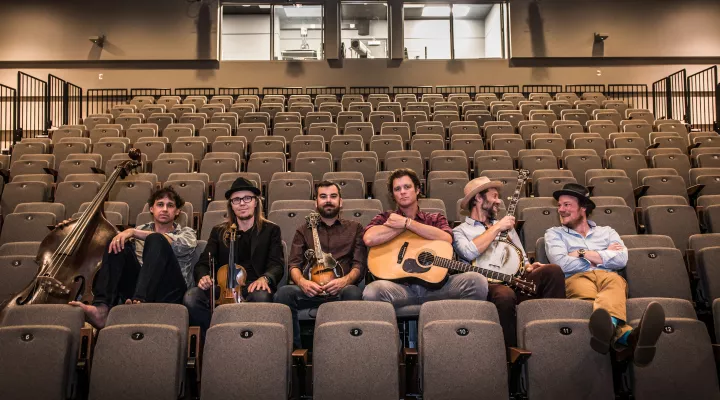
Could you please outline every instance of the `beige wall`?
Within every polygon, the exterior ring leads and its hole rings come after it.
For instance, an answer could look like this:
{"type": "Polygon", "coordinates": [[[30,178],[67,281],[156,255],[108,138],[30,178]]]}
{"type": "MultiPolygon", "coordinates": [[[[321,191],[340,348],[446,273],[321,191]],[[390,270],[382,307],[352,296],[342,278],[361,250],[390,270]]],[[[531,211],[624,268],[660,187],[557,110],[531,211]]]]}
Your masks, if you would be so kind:
{"type": "MultiPolygon", "coordinates": [[[[216,68],[196,69],[193,65],[166,63],[159,69],[127,69],[130,67],[37,69],[21,67],[22,71],[41,77],[52,73],[84,88],[179,87],[352,86],[546,84],[649,83],[684,67],[680,65],[656,65],[584,67],[542,67],[526,68],[510,67],[507,60],[408,61],[391,68],[386,60],[346,59],[343,68],[331,68],[326,61],[307,62],[255,61],[220,62],[216,68]]],[[[105,32],[111,46],[102,52],[100,60],[208,59],[216,57],[215,40],[217,31],[215,22],[199,33],[196,27],[197,6],[182,0],[128,0],[121,2],[87,0],[59,1],[15,2],[0,13],[0,37],[4,37],[0,50],[0,82],[15,88],[17,68],[2,69],[2,61],[33,60],[87,60],[92,46],[87,37],[105,32]],[[43,27],[29,34],[26,26],[43,27]],[[209,43],[210,53],[205,46],[197,43],[209,43]]],[[[720,24],[704,23],[709,19],[720,20],[720,1],[686,0],[681,3],[664,0],[636,1],[542,0],[537,13],[542,18],[546,56],[587,56],[591,51],[592,31],[601,30],[610,34],[605,50],[606,56],[639,55],[667,56],[690,55],[720,55],[720,24]]],[[[530,34],[528,23],[529,0],[513,0],[511,7],[513,56],[531,56],[538,37],[530,34]]],[[[693,73],[708,65],[688,65],[688,72],[693,73]]],[[[215,21],[215,11],[209,10],[207,14],[215,21]]]]}
{"type": "Polygon", "coordinates": [[[510,8],[511,18],[511,49],[513,57],[591,57],[593,53],[594,32],[606,33],[610,36],[604,43],[604,57],[720,57],[720,1],[714,0],[608,0],[604,1],[590,0],[513,0],[510,8]]]}
{"type": "Polygon", "coordinates": [[[217,28],[218,2],[193,3],[182,0],[134,0],[112,1],[86,0],[41,0],[19,1],[3,0],[0,9],[0,60],[7,61],[106,60],[158,60],[217,59],[217,28]],[[105,34],[108,42],[102,50],[92,44],[88,37],[105,34]]]}

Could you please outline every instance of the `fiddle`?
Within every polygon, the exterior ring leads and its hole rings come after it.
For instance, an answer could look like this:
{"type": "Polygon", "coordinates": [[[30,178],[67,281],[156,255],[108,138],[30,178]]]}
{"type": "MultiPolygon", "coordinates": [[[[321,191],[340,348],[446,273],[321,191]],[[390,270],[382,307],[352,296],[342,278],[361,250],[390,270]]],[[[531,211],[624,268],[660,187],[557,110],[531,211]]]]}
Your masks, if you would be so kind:
{"type": "MultiPolygon", "coordinates": [[[[237,224],[232,224],[229,231],[227,233],[229,237],[229,257],[228,264],[221,266],[217,272],[217,284],[219,288],[219,294],[216,301],[218,305],[237,303],[244,301],[242,297],[242,287],[246,286],[247,273],[244,267],[235,263],[235,247],[237,228],[237,224]]],[[[213,299],[217,298],[213,293],[213,299]]],[[[211,270],[215,270],[212,265],[211,270]]]]}

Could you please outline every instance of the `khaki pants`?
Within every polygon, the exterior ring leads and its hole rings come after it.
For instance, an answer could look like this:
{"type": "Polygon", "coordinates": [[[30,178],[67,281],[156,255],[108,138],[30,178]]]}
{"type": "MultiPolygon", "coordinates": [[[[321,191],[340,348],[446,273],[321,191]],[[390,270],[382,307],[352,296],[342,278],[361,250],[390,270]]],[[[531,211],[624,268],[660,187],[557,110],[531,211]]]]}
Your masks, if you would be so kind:
{"type": "MultiPolygon", "coordinates": [[[[608,311],[611,316],[624,322],[627,321],[626,305],[627,293],[627,283],[620,275],[614,272],[602,270],[594,270],[576,274],[566,279],[565,283],[566,289],[566,296],[570,299],[580,299],[593,301],[594,305],[593,309],[602,308],[608,311]]],[[[614,339],[615,340],[633,328],[624,323],[617,326],[614,339]]]]}

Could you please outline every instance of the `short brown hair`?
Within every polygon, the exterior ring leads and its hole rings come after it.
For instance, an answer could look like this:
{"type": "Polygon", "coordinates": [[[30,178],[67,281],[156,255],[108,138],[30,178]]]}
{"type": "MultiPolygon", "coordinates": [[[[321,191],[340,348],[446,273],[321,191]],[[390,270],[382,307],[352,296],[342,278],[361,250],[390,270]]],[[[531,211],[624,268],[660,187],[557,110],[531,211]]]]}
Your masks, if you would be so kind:
{"type": "Polygon", "coordinates": [[[420,190],[420,180],[418,176],[414,170],[406,168],[399,168],[394,170],[388,178],[387,185],[388,195],[393,203],[395,203],[395,200],[393,192],[393,184],[394,180],[407,176],[412,180],[415,189],[420,190]]]}

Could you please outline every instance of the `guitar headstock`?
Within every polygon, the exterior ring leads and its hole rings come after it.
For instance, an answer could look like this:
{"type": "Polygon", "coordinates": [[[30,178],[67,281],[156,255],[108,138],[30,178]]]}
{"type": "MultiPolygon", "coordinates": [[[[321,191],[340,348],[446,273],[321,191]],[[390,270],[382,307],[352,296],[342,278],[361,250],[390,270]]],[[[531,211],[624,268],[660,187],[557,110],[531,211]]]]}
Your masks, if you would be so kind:
{"type": "Polygon", "coordinates": [[[317,227],[321,217],[320,217],[319,213],[313,212],[306,216],[305,218],[309,228],[317,227]]]}
{"type": "Polygon", "coordinates": [[[515,288],[521,292],[529,296],[533,296],[536,294],[537,288],[535,283],[531,281],[527,281],[516,277],[512,277],[512,283],[515,288]]]}

